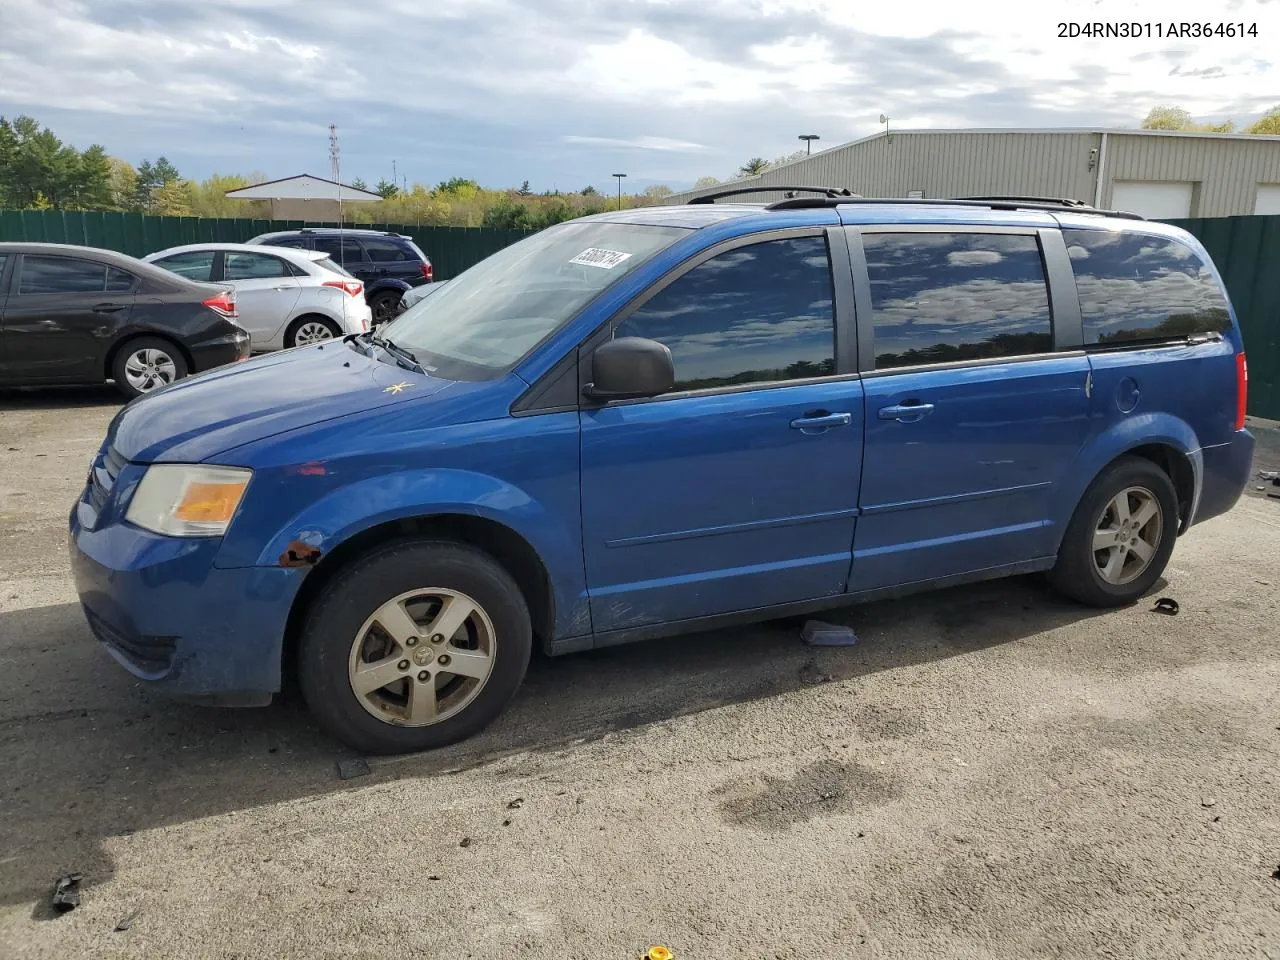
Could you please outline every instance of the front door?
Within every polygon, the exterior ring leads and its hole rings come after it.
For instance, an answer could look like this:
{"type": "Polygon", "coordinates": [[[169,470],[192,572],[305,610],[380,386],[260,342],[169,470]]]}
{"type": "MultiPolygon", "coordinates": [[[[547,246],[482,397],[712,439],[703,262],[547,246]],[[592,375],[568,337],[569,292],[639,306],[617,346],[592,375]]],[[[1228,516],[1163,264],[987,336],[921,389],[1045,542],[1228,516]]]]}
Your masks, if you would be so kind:
{"type": "Polygon", "coordinates": [[[280,330],[291,317],[301,294],[301,287],[289,264],[282,258],[268,253],[224,252],[223,267],[223,278],[235,288],[239,324],[250,333],[252,348],[260,350],[269,347],[280,330]]]}
{"type": "Polygon", "coordinates": [[[989,570],[1052,556],[1059,535],[1050,524],[1054,487],[1061,482],[1087,437],[1089,365],[1082,349],[1055,352],[1055,332],[1041,244],[1061,240],[1056,233],[1027,230],[996,233],[954,228],[915,231],[862,229],[866,273],[855,267],[855,282],[866,290],[871,322],[863,324],[866,437],[859,520],[851,577],[851,591],[869,590],[989,570]]]}
{"type": "Polygon", "coordinates": [[[315,238],[313,242],[314,249],[328,254],[333,262],[341,266],[350,274],[368,285],[379,277],[373,265],[367,260],[361,242],[349,237],[325,236],[315,238]]]}
{"type": "Polygon", "coordinates": [[[83,382],[106,379],[105,349],[114,339],[115,331],[128,323],[133,304],[136,280],[131,274],[99,262],[72,257],[28,254],[17,257],[17,275],[4,306],[3,331],[8,378],[28,382],[83,382]]]}
{"type": "MultiPolygon", "coordinates": [[[[853,327],[847,304],[835,302],[827,238],[821,232],[742,242],[705,257],[614,324],[613,336],[642,336],[663,342],[672,352],[677,379],[676,392],[649,400],[614,403],[581,412],[581,462],[584,552],[594,631],[599,633],[837,595],[845,591],[854,529],[862,448],[862,386],[854,373],[837,367],[836,318],[853,327]]],[[[590,371],[590,353],[584,348],[580,368],[590,371]]]]}

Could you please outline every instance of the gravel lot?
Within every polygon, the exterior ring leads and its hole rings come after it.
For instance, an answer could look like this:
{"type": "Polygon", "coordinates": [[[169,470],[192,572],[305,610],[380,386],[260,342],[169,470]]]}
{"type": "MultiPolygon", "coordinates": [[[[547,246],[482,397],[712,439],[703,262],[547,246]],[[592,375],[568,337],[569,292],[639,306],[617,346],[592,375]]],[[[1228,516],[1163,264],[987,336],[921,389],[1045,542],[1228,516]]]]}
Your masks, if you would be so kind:
{"type": "MultiPolygon", "coordinates": [[[[1233,513],[1196,529],[1178,546],[1162,590],[1183,608],[1175,619],[1137,608],[1102,614],[1063,603],[1033,577],[854,608],[831,617],[856,626],[858,647],[808,651],[789,624],[772,624],[534,663],[514,708],[480,738],[435,754],[372,762],[372,775],[342,782],[334,771],[343,750],[317,733],[295,700],[257,711],[212,711],[172,704],[143,692],[90,638],[67,572],[65,516],[117,401],[108,389],[0,394],[0,957],[412,957],[633,958],[657,942],[689,957],[1227,957],[1280,959],[1280,640],[1280,502],[1254,486],[1233,513]],[[83,906],[56,918],[47,903],[56,876],[83,871],[83,906]]],[[[1280,435],[1265,432],[1258,467],[1280,465],[1280,435]]]]}

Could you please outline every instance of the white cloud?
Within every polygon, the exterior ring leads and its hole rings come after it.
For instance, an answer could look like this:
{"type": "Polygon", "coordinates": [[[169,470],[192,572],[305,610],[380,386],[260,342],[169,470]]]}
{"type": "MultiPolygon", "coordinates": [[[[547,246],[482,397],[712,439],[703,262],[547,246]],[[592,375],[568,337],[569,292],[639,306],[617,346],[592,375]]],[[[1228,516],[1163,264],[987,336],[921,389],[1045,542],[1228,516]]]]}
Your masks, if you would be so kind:
{"type": "Polygon", "coordinates": [[[567,135],[562,138],[564,142],[599,146],[631,148],[649,150],[686,153],[703,151],[709,148],[702,144],[662,137],[642,136],[629,139],[578,135],[567,135]]]}

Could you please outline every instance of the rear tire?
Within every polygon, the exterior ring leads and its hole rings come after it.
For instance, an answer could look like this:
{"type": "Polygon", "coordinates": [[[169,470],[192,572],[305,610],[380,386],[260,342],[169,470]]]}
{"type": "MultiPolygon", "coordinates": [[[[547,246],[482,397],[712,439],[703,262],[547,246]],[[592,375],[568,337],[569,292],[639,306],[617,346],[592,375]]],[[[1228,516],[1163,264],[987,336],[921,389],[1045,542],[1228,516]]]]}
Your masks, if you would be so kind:
{"type": "Polygon", "coordinates": [[[388,290],[379,293],[369,300],[369,304],[372,314],[372,326],[377,327],[397,317],[397,307],[403,295],[402,291],[388,290]]]}
{"type": "Polygon", "coordinates": [[[1126,456],[1107,467],[1086,490],[1064,534],[1056,565],[1049,574],[1050,581],[1059,592],[1082,603],[1097,607],[1116,607],[1131,604],[1143,596],[1163,573],[1176,542],[1179,522],[1176,491],[1168,475],[1148,459],[1126,456]]]}
{"type": "Polygon", "coordinates": [[[140,337],[129,340],[120,346],[112,359],[111,374],[117,388],[130,399],[149,393],[187,376],[189,368],[181,352],[172,342],[156,337],[140,337]]]}
{"type": "Polygon", "coordinates": [[[530,615],[522,593],[510,575],[488,554],[455,542],[418,540],[388,544],[358,559],[332,579],[306,618],[299,648],[299,686],[312,713],[327,733],[357,750],[380,755],[443,747],[476,734],[503,710],[523,681],[533,645],[530,615]]]}
{"type": "Polygon", "coordinates": [[[296,319],[290,326],[285,337],[285,346],[288,348],[321,342],[341,336],[342,332],[338,324],[328,318],[317,315],[307,315],[296,319]]]}

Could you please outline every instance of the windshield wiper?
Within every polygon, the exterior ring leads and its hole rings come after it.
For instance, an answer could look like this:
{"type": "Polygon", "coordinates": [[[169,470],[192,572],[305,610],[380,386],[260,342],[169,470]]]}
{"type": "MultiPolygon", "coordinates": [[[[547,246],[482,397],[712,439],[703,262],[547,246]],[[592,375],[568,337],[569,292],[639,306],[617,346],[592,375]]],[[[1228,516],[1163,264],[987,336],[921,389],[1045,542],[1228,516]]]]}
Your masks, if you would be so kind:
{"type": "Polygon", "coordinates": [[[380,347],[393,356],[399,365],[425,375],[427,371],[413,353],[407,349],[399,346],[389,339],[375,334],[368,334],[368,342],[380,347]]]}

